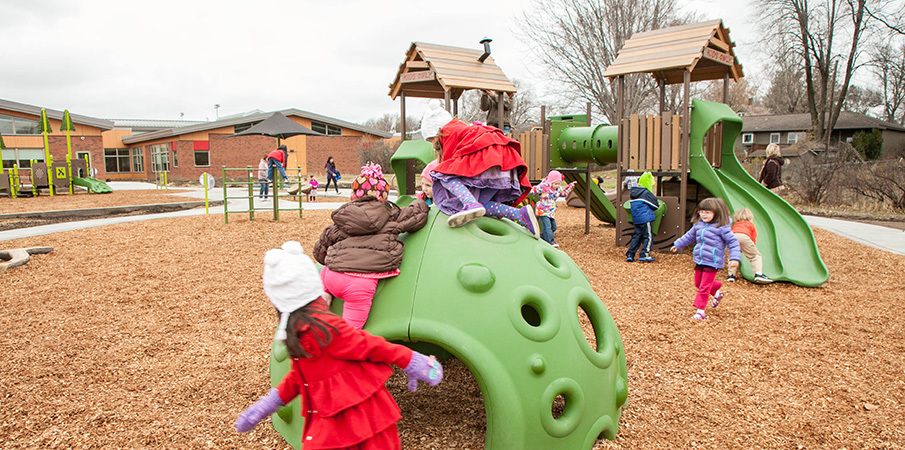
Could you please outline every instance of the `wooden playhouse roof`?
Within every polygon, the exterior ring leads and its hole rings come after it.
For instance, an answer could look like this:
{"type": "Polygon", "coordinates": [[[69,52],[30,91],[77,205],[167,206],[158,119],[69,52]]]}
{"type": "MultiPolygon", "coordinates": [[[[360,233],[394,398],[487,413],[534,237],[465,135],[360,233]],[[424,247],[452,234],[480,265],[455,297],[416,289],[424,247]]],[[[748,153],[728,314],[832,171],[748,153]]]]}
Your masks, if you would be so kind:
{"type": "Polygon", "coordinates": [[[413,42],[406,54],[405,61],[400,65],[394,80],[389,86],[389,95],[393,100],[404,91],[406,97],[443,98],[448,90],[452,99],[458,99],[465,90],[482,89],[499,92],[516,93],[515,86],[495,63],[492,57],[487,57],[483,63],[477,60],[484,51],[419,42],[413,42]]]}
{"type": "Polygon", "coordinates": [[[729,29],[723,26],[722,20],[718,19],[710,21],[661,29],[635,34],[627,40],[615,59],[609,66],[604,75],[609,78],[636,73],[651,73],[656,80],[662,80],[667,84],[675,84],[684,82],[684,71],[691,72],[691,81],[700,81],[722,79],[727,72],[731,78],[737,81],[744,76],[741,65],[735,55],[734,50],[735,45],[729,37],[729,29]]]}

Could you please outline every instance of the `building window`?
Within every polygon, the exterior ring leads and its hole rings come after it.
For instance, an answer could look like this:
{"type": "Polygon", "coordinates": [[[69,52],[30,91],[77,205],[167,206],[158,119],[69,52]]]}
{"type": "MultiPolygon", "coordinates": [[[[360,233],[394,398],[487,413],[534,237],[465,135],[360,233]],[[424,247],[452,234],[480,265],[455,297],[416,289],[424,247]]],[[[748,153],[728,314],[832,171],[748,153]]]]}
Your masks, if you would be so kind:
{"type": "Polygon", "coordinates": [[[160,172],[169,172],[169,159],[170,147],[169,143],[150,145],[149,148],[151,160],[151,171],[155,173],[160,172]]]}
{"type": "Polygon", "coordinates": [[[249,122],[251,123],[247,123],[236,125],[234,127],[234,133],[239,133],[248,129],[260,122],[254,123],[256,122],[249,122]]]}
{"type": "Polygon", "coordinates": [[[202,151],[196,150],[194,153],[195,166],[210,166],[209,151],[202,151]]]}
{"type": "Polygon", "coordinates": [[[742,143],[745,144],[753,144],[754,140],[754,137],[753,133],[743,133],[742,136],[742,143]]]}
{"type": "Polygon", "coordinates": [[[5,148],[0,151],[0,158],[2,158],[2,167],[5,169],[12,169],[16,164],[21,169],[31,167],[31,161],[34,160],[37,162],[44,162],[45,153],[43,149],[31,149],[5,148]]]}
{"type": "Polygon", "coordinates": [[[770,141],[771,145],[773,143],[779,144],[780,142],[780,138],[781,134],[779,133],[771,133],[770,136],[770,141]]]}
{"type": "Polygon", "coordinates": [[[178,152],[174,150],[172,153],[173,166],[174,168],[178,168],[178,152]]]}
{"type": "Polygon", "coordinates": [[[311,130],[330,136],[342,136],[342,129],[339,127],[319,122],[311,121],[311,130]]]}
{"type": "Polygon", "coordinates": [[[105,171],[108,173],[127,173],[131,171],[130,157],[130,153],[129,149],[106,148],[104,149],[105,161],[105,171]]]}
{"type": "Polygon", "coordinates": [[[787,142],[790,144],[795,144],[806,137],[804,132],[790,132],[789,134],[788,132],[787,142]]]}
{"type": "Polygon", "coordinates": [[[40,134],[39,129],[39,122],[36,120],[28,119],[0,114],[0,135],[13,135],[17,134],[24,135],[29,135],[40,134]]]}
{"type": "Polygon", "coordinates": [[[144,172],[143,165],[143,147],[137,147],[131,149],[132,161],[132,172],[139,173],[144,172]]]}

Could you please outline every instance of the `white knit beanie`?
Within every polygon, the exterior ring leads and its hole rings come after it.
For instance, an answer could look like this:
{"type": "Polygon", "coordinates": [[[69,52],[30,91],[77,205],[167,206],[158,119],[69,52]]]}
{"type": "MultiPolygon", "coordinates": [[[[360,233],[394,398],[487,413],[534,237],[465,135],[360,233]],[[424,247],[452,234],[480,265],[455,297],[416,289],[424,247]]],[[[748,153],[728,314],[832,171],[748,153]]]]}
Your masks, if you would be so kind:
{"type": "Polygon", "coordinates": [[[288,241],[282,245],[281,249],[272,249],[266,252],[264,259],[263,282],[265,293],[280,313],[280,321],[274,337],[277,340],[285,340],[287,336],[286,328],[290,314],[320,297],[324,293],[322,284],[319,274],[310,258],[304,254],[301,244],[296,241],[288,241]]]}
{"type": "Polygon", "coordinates": [[[437,136],[441,128],[447,124],[453,119],[450,113],[441,107],[440,101],[436,99],[432,99],[429,103],[428,107],[423,116],[421,123],[421,133],[424,140],[437,136]]]}

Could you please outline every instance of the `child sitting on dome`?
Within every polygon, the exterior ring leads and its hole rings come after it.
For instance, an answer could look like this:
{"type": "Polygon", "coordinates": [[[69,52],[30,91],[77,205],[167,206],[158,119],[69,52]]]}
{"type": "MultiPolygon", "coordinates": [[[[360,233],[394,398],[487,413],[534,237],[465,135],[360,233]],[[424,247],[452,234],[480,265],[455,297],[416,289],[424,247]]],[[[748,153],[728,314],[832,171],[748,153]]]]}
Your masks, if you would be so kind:
{"type": "Polygon", "coordinates": [[[433,145],[438,155],[438,164],[431,170],[433,202],[445,214],[449,216],[447,221],[450,227],[459,227],[476,218],[483,216],[498,218],[507,218],[524,226],[535,239],[539,237],[539,227],[533,208],[529,205],[518,209],[508,205],[523,202],[532,187],[527,176],[527,165],[520,155],[520,142],[507,138],[498,128],[482,125],[469,125],[455,119],[445,110],[440,107],[439,101],[432,100],[422,120],[421,129],[422,136],[433,145]]]}

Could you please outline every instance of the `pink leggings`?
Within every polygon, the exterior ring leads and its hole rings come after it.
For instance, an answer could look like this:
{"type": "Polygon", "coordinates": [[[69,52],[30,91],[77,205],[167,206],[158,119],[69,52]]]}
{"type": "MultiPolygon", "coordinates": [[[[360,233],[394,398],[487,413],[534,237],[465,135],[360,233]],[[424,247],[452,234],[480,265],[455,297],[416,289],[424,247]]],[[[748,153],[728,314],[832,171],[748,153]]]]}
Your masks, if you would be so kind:
{"type": "Polygon", "coordinates": [[[697,265],[694,271],[694,279],[695,285],[698,289],[693,304],[694,308],[705,310],[708,302],[711,295],[715,295],[717,291],[721,288],[722,282],[715,280],[717,270],[712,267],[697,265]]]}
{"type": "Polygon", "coordinates": [[[351,326],[356,329],[362,329],[367,320],[377,286],[379,280],[375,279],[357,277],[344,273],[332,271],[325,266],[321,272],[321,278],[326,292],[333,296],[344,300],[342,318],[351,326]]]}

